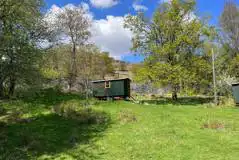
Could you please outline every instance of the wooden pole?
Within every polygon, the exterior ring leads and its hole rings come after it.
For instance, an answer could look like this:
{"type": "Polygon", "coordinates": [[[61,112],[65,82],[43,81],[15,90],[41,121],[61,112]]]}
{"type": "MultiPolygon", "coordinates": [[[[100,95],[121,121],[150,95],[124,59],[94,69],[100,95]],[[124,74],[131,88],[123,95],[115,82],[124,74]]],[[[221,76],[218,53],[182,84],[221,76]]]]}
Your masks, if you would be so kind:
{"type": "Polygon", "coordinates": [[[214,101],[215,105],[218,105],[217,92],[216,83],[216,79],[215,64],[215,57],[214,50],[212,47],[212,63],[213,77],[213,82],[214,96],[214,101]]]}

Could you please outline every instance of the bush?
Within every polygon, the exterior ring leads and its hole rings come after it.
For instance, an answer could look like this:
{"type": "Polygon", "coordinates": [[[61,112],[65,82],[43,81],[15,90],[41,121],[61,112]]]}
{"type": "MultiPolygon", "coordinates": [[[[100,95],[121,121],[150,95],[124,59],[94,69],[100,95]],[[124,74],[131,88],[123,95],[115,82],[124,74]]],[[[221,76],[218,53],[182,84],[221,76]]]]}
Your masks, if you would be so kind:
{"type": "Polygon", "coordinates": [[[108,120],[107,115],[106,117],[106,113],[98,111],[95,111],[91,108],[86,108],[82,109],[79,113],[78,111],[77,117],[77,121],[78,120],[83,123],[92,124],[102,124],[107,122],[108,120]]]}
{"type": "Polygon", "coordinates": [[[53,112],[59,115],[60,116],[68,117],[69,116],[72,114],[75,114],[72,112],[74,112],[78,109],[76,108],[81,108],[81,104],[77,101],[76,100],[73,100],[65,102],[58,104],[54,105],[53,108],[53,112]]]}
{"type": "Polygon", "coordinates": [[[97,111],[90,107],[85,107],[78,101],[73,101],[70,101],[59,104],[54,106],[53,108],[53,112],[62,117],[67,118],[74,119],[80,122],[80,123],[91,124],[100,124],[104,123],[109,120],[108,119],[107,117],[108,117],[105,112],[97,111]]]}
{"type": "Polygon", "coordinates": [[[233,98],[231,97],[220,97],[219,100],[219,104],[223,106],[229,106],[227,107],[235,106],[235,102],[233,98]]]}

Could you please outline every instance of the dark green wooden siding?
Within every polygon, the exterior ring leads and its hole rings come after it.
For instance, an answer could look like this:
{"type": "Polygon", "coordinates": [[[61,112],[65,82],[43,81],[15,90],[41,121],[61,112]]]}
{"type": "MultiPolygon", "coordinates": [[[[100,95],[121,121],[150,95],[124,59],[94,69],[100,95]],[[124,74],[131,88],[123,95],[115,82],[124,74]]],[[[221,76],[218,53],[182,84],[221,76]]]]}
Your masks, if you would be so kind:
{"type": "Polygon", "coordinates": [[[111,85],[111,87],[109,88],[105,88],[105,81],[93,82],[93,93],[94,97],[113,97],[120,96],[129,97],[130,95],[130,80],[128,79],[124,79],[122,80],[114,80],[110,81],[111,85]]]}
{"type": "Polygon", "coordinates": [[[98,83],[93,83],[93,95],[97,97],[99,97],[103,95],[105,95],[105,90],[103,89],[101,89],[105,87],[105,83],[101,82],[96,82],[98,83]]]}
{"type": "Polygon", "coordinates": [[[236,104],[239,105],[239,84],[233,84],[232,87],[233,94],[236,104]]]}

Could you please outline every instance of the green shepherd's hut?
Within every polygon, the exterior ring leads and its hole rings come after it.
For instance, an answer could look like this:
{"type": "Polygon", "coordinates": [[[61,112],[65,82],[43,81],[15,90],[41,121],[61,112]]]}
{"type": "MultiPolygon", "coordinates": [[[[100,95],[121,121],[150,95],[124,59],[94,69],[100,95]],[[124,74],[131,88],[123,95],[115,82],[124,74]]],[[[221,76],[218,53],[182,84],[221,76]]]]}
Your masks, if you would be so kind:
{"type": "Polygon", "coordinates": [[[126,79],[120,79],[108,80],[104,80],[92,81],[93,93],[93,97],[100,99],[106,99],[110,98],[112,99],[119,98],[123,98],[125,99],[130,98],[130,86],[131,80],[128,78],[124,78],[126,79]]]}
{"type": "Polygon", "coordinates": [[[234,96],[235,102],[238,106],[239,104],[239,83],[234,83],[236,84],[232,84],[233,98],[234,96]]]}

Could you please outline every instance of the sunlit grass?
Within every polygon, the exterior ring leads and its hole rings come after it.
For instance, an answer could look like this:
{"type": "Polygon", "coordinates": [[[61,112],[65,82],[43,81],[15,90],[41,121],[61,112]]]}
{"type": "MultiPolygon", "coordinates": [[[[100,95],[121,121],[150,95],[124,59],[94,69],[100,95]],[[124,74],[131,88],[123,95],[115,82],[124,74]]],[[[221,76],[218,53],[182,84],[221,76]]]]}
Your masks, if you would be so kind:
{"type": "Polygon", "coordinates": [[[85,159],[104,159],[108,160],[149,159],[165,159],[179,160],[183,159],[202,160],[208,159],[221,160],[227,159],[231,160],[238,159],[239,155],[239,110],[236,108],[211,108],[206,104],[193,104],[190,100],[190,104],[156,103],[147,105],[121,101],[96,103],[90,107],[98,113],[105,113],[110,119],[102,124],[83,124],[74,119],[62,117],[52,113],[52,107],[58,103],[66,103],[73,100],[80,103],[83,100],[74,96],[61,97],[56,100],[52,96],[53,104],[49,100],[45,104],[43,99],[32,101],[20,100],[9,102],[1,102],[1,106],[7,109],[9,115],[14,110],[18,108],[23,109],[23,117],[34,117],[32,120],[26,123],[19,122],[6,124],[0,127],[0,159],[85,159]]]}

